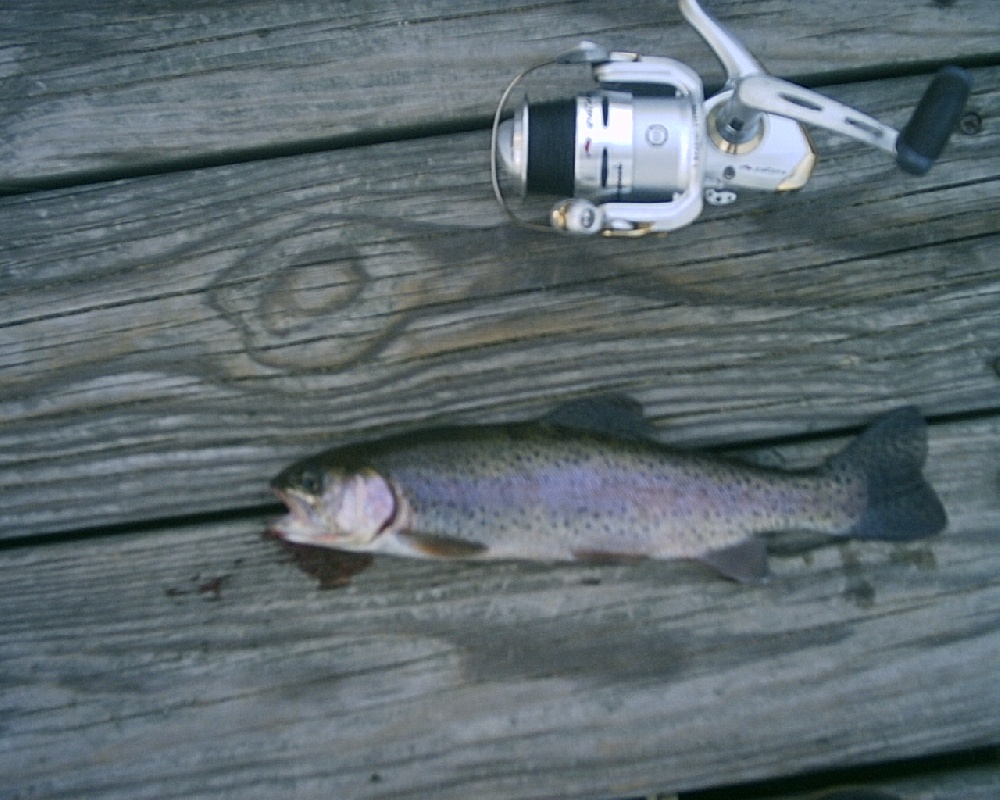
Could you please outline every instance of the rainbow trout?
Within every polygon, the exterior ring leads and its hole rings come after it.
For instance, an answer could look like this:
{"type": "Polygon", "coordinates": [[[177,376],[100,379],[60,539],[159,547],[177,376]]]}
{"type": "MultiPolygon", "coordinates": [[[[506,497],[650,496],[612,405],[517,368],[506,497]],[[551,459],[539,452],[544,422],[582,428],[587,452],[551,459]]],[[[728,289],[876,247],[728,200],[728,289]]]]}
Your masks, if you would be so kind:
{"type": "Polygon", "coordinates": [[[582,429],[560,412],[540,423],[440,429],[327,451],[292,465],[276,477],[271,486],[290,511],[273,525],[272,532],[289,542],[360,552],[431,558],[559,560],[698,559],[732,579],[754,583],[767,577],[767,552],[757,533],[804,530],[870,539],[906,540],[938,533],[947,523],[942,503],[920,473],[927,454],[926,423],[915,408],[901,408],[879,419],[841,452],[813,471],[786,472],[695,453],[672,451],[640,434],[651,427],[639,416],[634,425],[607,422],[624,409],[620,401],[577,408],[602,421],[582,429]]]}

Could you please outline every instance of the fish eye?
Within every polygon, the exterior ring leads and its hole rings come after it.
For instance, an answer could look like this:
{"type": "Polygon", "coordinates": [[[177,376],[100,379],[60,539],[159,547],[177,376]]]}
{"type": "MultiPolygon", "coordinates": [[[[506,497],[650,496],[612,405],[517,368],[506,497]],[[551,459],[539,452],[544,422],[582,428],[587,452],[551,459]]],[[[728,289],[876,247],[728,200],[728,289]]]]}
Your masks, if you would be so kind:
{"type": "Polygon", "coordinates": [[[322,494],[324,483],[323,474],[319,469],[311,467],[304,468],[299,476],[299,487],[306,493],[312,495],[317,495],[322,494]]]}

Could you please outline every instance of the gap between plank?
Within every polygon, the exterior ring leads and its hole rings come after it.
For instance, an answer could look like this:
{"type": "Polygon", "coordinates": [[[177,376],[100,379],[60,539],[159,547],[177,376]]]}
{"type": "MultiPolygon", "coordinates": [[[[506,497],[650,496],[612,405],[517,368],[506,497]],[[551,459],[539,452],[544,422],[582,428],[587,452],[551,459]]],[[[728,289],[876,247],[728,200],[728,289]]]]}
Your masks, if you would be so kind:
{"type": "MultiPolygon", "coordinates": [[[[428,122],[414,125],[385,128],[365,133],[355,133],[208,153],[197,156],[150,162],[140,167],[126,167],[84,171],[67,175],[0,181],[0,197],[71,188],[88,185],[241,164],[433,137],[489,130],[493,121],[492,115],[461,118],[438,123],[428,122]]],[[[931,75],[945,64],[955,64],[970,69],[1000,66],[1000,51],[962,59],[925,61],[861,69],[833,71],[814,75],[786,76],[787,80],[813,90],[829,86],[931,75]]],[[[716,93],[722,86],[709,83],[704,87],[706,97],[716,93]]]]}

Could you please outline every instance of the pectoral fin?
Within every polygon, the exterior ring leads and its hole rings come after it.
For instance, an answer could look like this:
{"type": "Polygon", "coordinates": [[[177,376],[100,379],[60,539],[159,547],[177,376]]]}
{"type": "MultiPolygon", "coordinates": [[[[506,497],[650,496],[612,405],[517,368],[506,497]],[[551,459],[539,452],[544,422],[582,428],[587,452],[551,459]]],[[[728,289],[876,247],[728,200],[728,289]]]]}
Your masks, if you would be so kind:
{"type": "Polygon", "coordinates": [[[468,541],[446,536],[413,532],[397,532],[397,538],[413,549],[414,553],[425,557],[447,559],[473,558],[482,555],[488,551],[488,547],[479,543],[468,541]]]}
{"type": "Polygon", "coordinates": [[[708,552],[698,557],[698,560],[710,566],[726,577],[742,583],[763,583],[767,581],[769,573],[767,551],[764,542],[757,538],[750,538],[745,541],[728,547],[708,552]]]}

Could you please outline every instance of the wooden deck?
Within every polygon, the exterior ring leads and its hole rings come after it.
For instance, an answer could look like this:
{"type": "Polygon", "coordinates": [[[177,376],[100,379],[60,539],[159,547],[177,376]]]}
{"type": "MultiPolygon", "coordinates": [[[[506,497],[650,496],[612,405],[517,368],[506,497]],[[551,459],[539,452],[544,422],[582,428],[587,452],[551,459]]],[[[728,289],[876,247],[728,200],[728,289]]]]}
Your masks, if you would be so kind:
{"type": "Polygon", "coordinates": [[[582,241],[512,229],[493,202],[488,175],[488,121],[503,85],[524,65],[589,37],[615,47],[678,57],[715,82],[721,69],[669,2],[272,3],[56,3],[22,0],[0,16],[0,798],[616,798],[766,782],[740,797],[801,797],[807,788],[775,779],[818,772],[828,783],[871,782],[917,798],[996,798],[1000,788],[1000,18],[993,0],[878,3],[705,0],[775,74],[811,84],[894,125],[902,124],[937,64],[963,62],[976,79],[967,117],[933,172],[920,180],[900,174],[883,154],[816,130],[821,163],[798,195],[747,197],[664,239],[582,241]],[[323,592],[263,530],[277,510],[266,483],[287,461],[325,446],[433,424],[530,418],[569,398],[614,391],[641,400],[668,444],[727,449],[790,465],[817,462],[882,410],[915,402],[932,421],[928,474],[949,509],[949,530],[919,544],[776,544],[771,584],[739,587],[686,563],[627,566],[453,565],[379,559],[345,588],[323,592]],[[911,774],[853,770],[902,760],[934,767],[911,774]]]}

